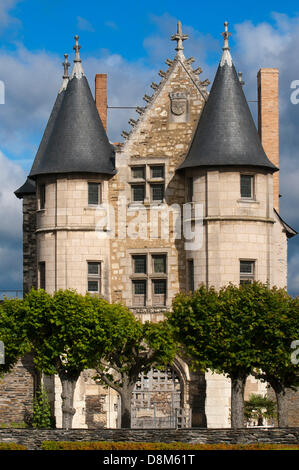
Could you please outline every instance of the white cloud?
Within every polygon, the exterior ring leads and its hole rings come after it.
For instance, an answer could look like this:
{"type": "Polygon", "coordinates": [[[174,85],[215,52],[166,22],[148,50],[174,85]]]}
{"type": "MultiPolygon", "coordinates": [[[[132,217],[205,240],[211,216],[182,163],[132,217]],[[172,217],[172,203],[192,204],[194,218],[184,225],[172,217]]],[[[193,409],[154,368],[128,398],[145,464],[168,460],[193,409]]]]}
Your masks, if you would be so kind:
{"type": "Polygon", "coordinates": [[[14,196],[14,191],[24,183],[25,179],[25,175],[21,167],[10,160],[0,151],[0,212],[1,216],[0,233],[0,289],[20,288],[22,283],[22,203],[14,196]]]}
{"type": "Polygon", "coordinates": [[[86,19],[80,16],[78,16],[77,19],[77,25],[80,30],[84,31],[93,32],[95,31],[91,23],[86,19]]]}
{"type": "Polygon", "coordinates": [[[1,0],[0,7],[0,31],[2,31],[6,28],[13,25],[14,24],[20,24],[19,20],[18,20],[12,16],[11,17],[10,11],[19,3],[24,0],[1,0]]]}

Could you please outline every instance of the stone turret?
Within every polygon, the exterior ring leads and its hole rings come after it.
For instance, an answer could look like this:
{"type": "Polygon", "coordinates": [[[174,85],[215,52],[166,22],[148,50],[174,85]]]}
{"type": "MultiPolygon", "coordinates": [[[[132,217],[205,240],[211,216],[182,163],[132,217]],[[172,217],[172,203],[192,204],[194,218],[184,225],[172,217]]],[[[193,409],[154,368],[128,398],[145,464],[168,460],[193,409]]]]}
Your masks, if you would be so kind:
{"type": "Polygon", "coordinates": [[[109,242],[106,232],[96,232],[99,205],[108,201],[108,179],[116,173],[114,163],[114,150],[108,139],[87,81],[83,68],[79,52],[81,47],[78,42],[79,36],[75,36],[75,56],[73,69],[69,77],[67,56],[65,55],[63,84],[60,90],[30,173],[30,179],[36,186],[37,209],[36,214],[36,246],[37,286],[51,293],[59,289],[73,288],[84,295],[86,291],[101,293],[109,299],[109,242]]]}

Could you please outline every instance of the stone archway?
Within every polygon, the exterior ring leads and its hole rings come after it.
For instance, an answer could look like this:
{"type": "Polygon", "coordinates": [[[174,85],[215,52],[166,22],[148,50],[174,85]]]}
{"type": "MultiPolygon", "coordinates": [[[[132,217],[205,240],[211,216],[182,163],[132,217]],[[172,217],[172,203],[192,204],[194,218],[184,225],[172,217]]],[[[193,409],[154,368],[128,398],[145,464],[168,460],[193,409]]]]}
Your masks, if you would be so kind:
{"type": "Polygon", "coordinates": [[[141,374],[133,392],[132,403],[132,428],[165,428],[190,427],[190,420],[189,415],[184,406],[184,387],[182,378],[177,370],[173,367],[169,366],[162,370],[154,369],[150,370],[148,374],[141,374]]]}

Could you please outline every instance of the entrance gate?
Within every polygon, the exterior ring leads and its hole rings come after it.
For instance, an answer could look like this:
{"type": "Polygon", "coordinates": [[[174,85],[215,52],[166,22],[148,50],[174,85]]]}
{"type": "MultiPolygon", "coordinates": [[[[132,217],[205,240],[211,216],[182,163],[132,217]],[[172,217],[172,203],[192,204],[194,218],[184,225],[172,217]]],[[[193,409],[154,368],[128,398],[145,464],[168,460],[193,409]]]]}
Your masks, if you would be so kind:
{"type": "Polygon", "coordinates": [[[133,428],[165,428],[190,427],[190,420],[184,411],[182,404],[182,388],[180,380],[173,368],[168,367],[164,370],[153,369],[147,374],[141,374],[133,392],[132,405],[132,420],[131,424],[133,428]]]}

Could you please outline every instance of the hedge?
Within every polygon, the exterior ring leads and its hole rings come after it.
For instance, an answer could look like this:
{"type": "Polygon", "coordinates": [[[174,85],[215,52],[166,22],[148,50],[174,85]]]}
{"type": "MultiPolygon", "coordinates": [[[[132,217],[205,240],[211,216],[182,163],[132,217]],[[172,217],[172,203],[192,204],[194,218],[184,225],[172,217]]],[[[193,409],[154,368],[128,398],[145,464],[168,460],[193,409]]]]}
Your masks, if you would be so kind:
{"type": "Polygon", "coordinates": [[[267,444],[263,443],[249,444],[227,444],[223,443],[217,444],[195,444],[179,442],[165,443],[155,442],[151,443],[133,442],[108,442],[104,441],[98,442],[81,441],[77,442],[59,441],[44,441],[42,444],[42,450],[299,450],[299,444],[294,445],[282,444],[267,444]]]}
{"type": "Polygon", "coordinates": [[[10,443],[0,442],[0,451],[3,450],[27,450],[25,446],[18,444],[14,443],[10,443]]]}

